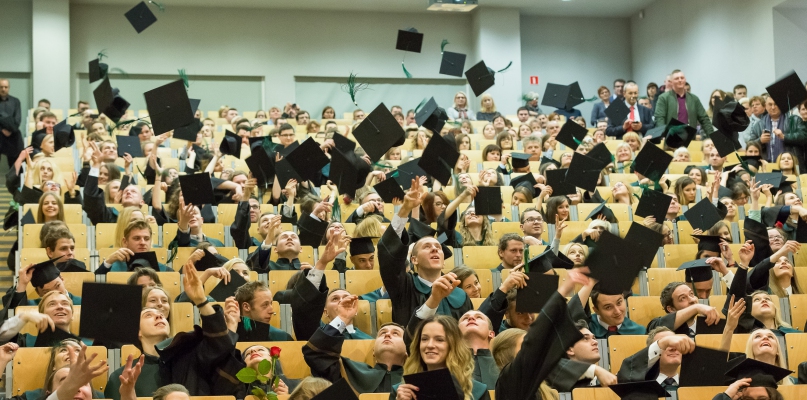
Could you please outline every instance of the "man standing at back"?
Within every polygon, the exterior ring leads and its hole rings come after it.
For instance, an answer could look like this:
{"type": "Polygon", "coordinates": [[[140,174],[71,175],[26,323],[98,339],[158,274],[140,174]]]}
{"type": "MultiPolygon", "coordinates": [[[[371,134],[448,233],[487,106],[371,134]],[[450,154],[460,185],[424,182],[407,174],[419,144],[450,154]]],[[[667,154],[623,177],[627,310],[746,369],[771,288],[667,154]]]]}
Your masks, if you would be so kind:
{"type": "Polygon", "coordinates": [[[655,123],[667,125],[674,118],[693,127],[698,127],[700,124],[700,130],[706,133],[706,138],[714,132],[714,128],[699,98],[695,95],[686,91],[686,78],[683,72],[679,70],[675,70],[671,75],[671,83],[672,87],[660,95],[656,105],[655,116],[655,123]]]}
{"type": "Polygon", "coordinates": [[[5,79],[0,79],[0,120],[5,119],[10,118],[10,126],[0,121],[0,132],[3,134],[0,137],[0,153],[5,154],[10,167],[14,165],[14,162],[23,148],[22,143],[22,138],[19,129],[21,122],[21,105],[19,100],[9,94],[10,88],[9,80],[5,79]]]}

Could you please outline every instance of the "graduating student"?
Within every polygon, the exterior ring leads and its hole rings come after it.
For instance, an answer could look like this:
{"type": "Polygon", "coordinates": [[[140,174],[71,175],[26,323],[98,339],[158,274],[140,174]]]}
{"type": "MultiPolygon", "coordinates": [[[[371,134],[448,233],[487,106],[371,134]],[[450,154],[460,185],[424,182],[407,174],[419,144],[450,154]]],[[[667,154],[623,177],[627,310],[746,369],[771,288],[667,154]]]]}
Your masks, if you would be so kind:
{"type": "MultiPolygon", "coordinates": [[[[100,223],[113,223],[117,222],[118,212],[115,208],[107,207],[104,198],[104,192],[98,186],[98,178],[102,160],[102,155],[95,142],[89,142],[93,150],[92,165],[84,187],[84,205],[83,209],[94,226],[100,223]]],[[[123,191],[121,198],[121,203],[123,207],[135,206],[139,207],[143,205],[143,200],[140,188],[136,185],[129,185],[123,191]]]]}
{"type": "Polygon", "coordinates": [[[665,389],[670,390],[677,388],[680,384],[679,370],[682,360],[682,355],[690,353],[695,350],[695,343],[691,338],[675,334],[666,327],[657,327],[648,334],[647,347],[627,358],[622,362],[617,378],[620,383],[635,382],[650,380],[654,380],[661,384],[665,389]]]}
{"type": "MultiPolygon", "coordinates": [[[[170,327],[167,317],[159,310],[152,308],[145,308],[141,311],[140,320],[140,329],[139,334],[140,342],[137,347],[141,351],[144,362],[141,366],[141,375],[134,387],[138,397],[149,397],[160,387],[159,364],[160,359],[155,346],[170,338],[170,327]]],[[[110,375],[104,392],[105,398],[117,400],[122,399],[119,391],[121,384],[121,376],[124,372],[126,366],[115,369],[110,375]]],[[[132,360],[130,355],[127,365],[131,365],[132,360]]]]}
{"type": "Polygon", "coordinates": [[[616,376],[598,365],[600,354],[597,340],[588,328],[587,322],[582,320],[575,323],[575,327],[579,330],[583,337],[567,350],[565,356],[561,359],[551,375],[547,377],[547,383],[560,392],[570,392],[575,388],[599,386],[609,386],[617,383],[616,376]]]}
{"type": "Polygon", "coordinates": [[[358,197],[360,205],[357,209],[353,211],[346,221],[348,223],[359,223],[369,215],[376,215],[382,218],[383,223],[387,223],[391,222],[384,216],[384,201],[374,189],[365,189],[367,190],[358,197]]]}
{"type": "Polygon", "coordinates": [[[133,270],[134,266],[150,267],[155,270],[161,272],[172,272],[173,269],[164,264],[158,262],[155,253],[151,251],[153,234],[151,225],[144,220],[134,220],[129,223],[124,231],[124,236],[121,241],[121,248],[111,254],[102,263],[96,270],[96,274],[105,274],[108,272],[124,272],[133,270]]]}
{"type": "Polygon", "coordinates": [[[590,279],[588,285],[584,287],[570,300],[569,305],[571,315],[574,320],[584,319],[588,322],[589,328],[596,338],[601,339],[617,334],[622,335],[640,335],[646,333],[645,327],[637,324],[627,316],[627,301],[622,293],[607,293],[600,291],[600,287],[596,286],[596,280],[590,279]],[[593,313],[587,312],[582,304],[588,304],[588,298],[592,299],[593,313]]]}
{"type": "MultiPolygon", "coordinates": [[[[432,237],[425,237],[416,242],[412,249],[410,261],[416,274],[409,274],[406,270],[406,255],[410,239],[405,233],[405,225],[411,211],[421,204],[420,180],[417,178],[412,180],[410,188],[406,194],[398,213],[394,216],[390,226],[384,233],[378,245],[379,261],[379,268],[382,280],[392,302],[393,320],[401,325],[408,323],[411,316],[426,300],[431,292],[431,284],[441,276],[441,271],[444,266],[444,254],[440,242],[432,237]]],[[[451,294],[441,301],[437,313],[443,315],[451,315],[458,319],[466,312],[472,308],[470,300],[461,288],[455,288],[451,294]]]]}
{"type": "MultiPolygon", "coordinates": [[[[324,202],[318,202],[314,208],[311,214],[302,218],[297,226],[299,234],[292,231],[281,231],[281,215],[274,215],[269,222],[266,238],[256,250],[248,256],[247,263],[251,269],[263,274],[271,270],[301,270],[301,264],[299,257],[303,245],[312,246],[318,246],[319,242],[314,241],[317,237],[321,240],[322,235],[313,235],[312,232],[323,232],[327,226],[327,222],[321,220],[315,215],[330,215],[331,204],[324,202]],[[278,256],[276,262],[269,259],[273,250],[278,256]],[[276,237],[273,244],[267,242],[276,237]]],[[[260,219],[264,224],[264,215],[260,219]]]]}
{"type": "Polygon", "coordinates": [[[310,338],[308,344],[302,348],[304,358],[311,369],[313,376],[325,378],[333,383],[344,377],[356,393],[380,393],[392,391],[392,386],[400,383],[403,375],[403,366],[407,358],[407,351],[404,339],[404,328],[392,322],[382,325],[378,332],[373,349],[373,354],[376,362],[373,366],[344,357],[339,356],[345,338],[344,334],[346,325],[357,315],[358,301],[357,296],[347,296],[338,301],[337,316],[329,323],[316,330],[310,338]]]}
{"type": "Polygon", "coordinates": [[[729,400],[740,397],[742,398],[757,399],[766,398],[772,400],[784,400],[783,396],[778,390],[779,382],[786,377],[792,371],[753,360],[746,360],[729,371],[725,374],[737,379],[725,391],[714,396],[712,400],[729,400]]]}
{"type": "Polygon", "coordinates": [[[496,387],[496,399],[501,400],[545,399],[547,392],[543,383],[569,348],[581,339],[582,335],[569,317],[564,296],[569,295],[576,284],[588,284],[588,278],[579,270],[572,270],[565,281],[561,284],[544,305],[536,320],[527,331],[512,330],[513,334],[503,335],[493,340],[492,352],[501,371],[496,387]],[[516,346],[516,340],[505,340],[508,336],[523,337],[520,348],[516,346]]]}
{"type": "Polygon", "coordinates": [[[174,240],[179,247],[194,247],[201,242],[208,242],[215,246],[224,247],[224,243],[217,239],[206,236],[203,231],[203,218],[199,207],[195,205],[191,204],[186,205],[184,199],[180,197],[179,208],[177,211],[178,217],[177,232],[174,240]]]}
{"type": "MultiPolygon", "coordinates": [[[[0,330],[0,339],[6,341],[14,341],[21,347],[49,347],[68,338],[79,340],[91,345],[93,340],[79,338],[70,332],[70,325],[73,319],[73,304],[69,297],[60,291],[52,291],[45,294],[38,305],[38,311],[25,312],[8,319],[0,330]],[[32,323],[39,331],[38,335],[19,333],[26,323],[32,323]]],[[[51,261],[50,268],[55,268],[51,261]]]]}
{"type": "Polygon", "coordinates": [[[242,201],[238,203],[234,220],[230,227],[230,231],[235,247],[242,249],[247,249],[252,246],[260,246],[265,238],[259,240],[250,235],[250,228],[252,223],[257,223],[259,227],[259,234],[266,223],[264,219],[266,215],[268,220],[273,214],[269,213],[261,214],[260,207],[260,203],[256,197],[249,197],[247,201],[242,201]]]}
{"type": "Polygon", "coordinates": [[[48,380],[50,384],[47,400],[89,400],[93,399],[93,391],[91,383],[94,378],[107,373],[110,368],[105,361],[94,362],[98,354],[94,354],[88,357],[86,354],[86,345],[82,344],[79,353],[75,356],[71,355],[71,362],[69,366],[65,366],[53,373],[48,380]]]}
{"type": "Polygon", "coordinates": [[[253,281],[240,286],[235,292],[235,299],[239,307],[241,319],[238,323],[238,330],[241,341],[290,341],[294,339],[288,333],[270,325],[271,319],[274,315],[275,311],[272,305],[273,300],[271,292],[264,282],[257,281],[253,281]]]}

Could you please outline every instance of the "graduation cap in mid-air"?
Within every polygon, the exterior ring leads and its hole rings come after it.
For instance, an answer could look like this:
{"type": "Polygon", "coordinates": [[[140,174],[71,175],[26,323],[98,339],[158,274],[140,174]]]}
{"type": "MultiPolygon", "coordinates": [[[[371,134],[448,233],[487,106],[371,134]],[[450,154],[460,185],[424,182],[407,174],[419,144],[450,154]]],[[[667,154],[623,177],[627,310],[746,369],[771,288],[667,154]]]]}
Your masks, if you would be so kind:
{"type": "Polygon", "coordinates": [[[125,16],[135,30],[139,34],[156,22],[157,18],[149,8],[145,1],[142,1],[125,13],[125,16]]]}
{"type": "Polygon", "coordinates": [[[669,122],[665,127],[664,133],[666,144],[671,148],[688,147],[691,142],[695,137],[697,133],[697,129],[694,128],[685,123],[673,118],[669,122]]]}
{"type": "Polygon", "coordinates": [[[641,254],[635,251],[635,244],[604,230],[600,235],[596,246],[591,252],[586,262],[591,271],[591,276],[599,280],[598,285],[601,292],[608,294],[620,294],[632,287],[634,281],[643,267],[641,254]]]}
{"type": "Polygon", "coordinates": [[[610,208],[606,206],[606,202],[603,202],[593,209],[589,215],[584,220],[592,220],[600,216],[604,216],[606,221],[610,223],[619,223],[613,212],[610,208]]]}
{"type": "Polygon", "coordinates": [[[571,119],[567,119],[566,123],[562,127],[557,135],[556,140],[574,150],[576,150],[582,140],[586,137],[588,130],[571,119]]]}
{"type": "Polygon", "coordinates": [[[209,174],[205,173],[197,173],[199,174],[183,175],[179,176],[180,188],[186,204],[192,204],[200,207],[205,204],[215,204],[215,196],[213,190],[213,185],[209,174]]]}
{"type": "Polygon", "coordinates": [[[623,400],[657,400],[663,397],[671,397],[669,393],[665,390],[663,386],[655,380],[651,380],[647,381],[641,381],[637,382],[621,383],[609,386],[609,388],[623,400]]]}
{"type": "Polygon", "coordinates": [[[148,91],[144,93],[145,100],[155,135],[159,135],[188,125],[194,122],[194,112],[191,108],[190,100],[183,80],[181,79],[175,81],[148,91]]]}
{"type": "Polygon", "coordinates": [[[516,312],[539,313],[543,307],[553,294],[557,292],[559,281],[559,275],[549,275],[539,272],[538,267],[534,272],[532,266],[532,262],[530,262],[531,268],[528,274],[527,286],[517,290],[516,301],[516,312]]]}
{"type": "Polygon", "coordinates": [[[568,169],[557,169],[551,170],[547,169],[545,172],[546,180],[546,184],[552,188],[552,196],[571,195],[576,194],[577,190],[575,185],[567,181],[567,173],[568,169]]]}
{"type": "Polygon", "coordinates": [[[125,115],[130,103],[120,96],[118,88],[112,89],[108,76],[103,78],[102,82],[93,92],[95,101],[99,111],[116,123],[125,115]]]}
{"type": "Polygon", "coordinates": [[[656,222],[660,223],[665,220],[667,212],[672,201],[672,197],[662,192],[648,189],[643,191],[635,213],[639,217],[647,217],[651,216],[655,217],[656,222]]]}
{"type": "Polygon", "coordinates": [[[240,160],[241,150],[242,138],[236,134],[228,130],[225,130],[225,136],[223,137],[219,146],[219,150],[222,154],[226,155],[230,155],[240,160]]]}
{"type": "Polygon", "coordinates": [[[441,107],[438,106],[433,96],[416,112],[415,120],[418,125],[428,129],[438,135],[448,118],[446,111],[441,107]]]}
{"type": "Polygon", "coordinates": [[[659,247],[663,246],[664,235],[663,234],[636,222],[632,222],[630,227],[624,238],[627,241],[635,244],[634,250],[639,253],[641,260],[641,265],[646,268],[649,268],[658,252],[659,247]]]}
{"type": "Polygon", "coordinates": [[[502,201],[501,187],[497,186],[488,187],[480,186],[478,188],[478,192],[474,199],[474,207],[476,215],[500,215],[502,212],[503,199],[502,201]]]}
{"type": "Polygon", "coordinates": [[[774,101],[781,111],[784,114],[801,103],[807,100],[807,88],[805,88],[804,81],[799,78],[795,71],[791,71],[786,75],[777,80],[776,82],[766,88],[769,95],[774,101]]]}
{"type": "Polygon", "coordinates": [[[310,216],[299,219],[297,227],[299,240],[302,246],[306,246],[319,247],[322,242],[323,238],[327,232],[328,222],[315,219],[310,216]]]}
{"type": "Polygon", "coordinates": [[[718,222],[722,220],[717,207],[708,199],[704,198],[685,212],[684,215],[694,229],[700,229],[705,232],[711,228],[718,222]]]}
{"type": "MultiPolygon", "coordinates": [[[[611,102],[609,106],[605,109],[605,113],[609,120],[615,124],[621,123],[625,121],[629,115],[630,111],[629,107],[624,102],[618,99],[611,102]]],[[[636,112],[638,116],[638,111],[636,111],[636,112]]]]}
{"type": "Polygon", "coordinates": [[[58,151],[64,148],[71,147],[75,142],[75,135],[73,126],[67,123],[66,119],[55,125],[53,129],[54,141],[54,151],[58,151]]]}
{"type": "MultiPolygon", "coordinates": [[[[726,386],[735,380],[726,377],[725,373],[737,362],[733,359],[729,360],[730,354],[727,352],[700,346],[696,346],[694,350],[690,353],[682,356],[681,366],[679,380],[680,385],[688,387],[711,386],[726,386]]],[[[705,333],[698,327],[696,330],[697,334],[705,333]]]]}
{"type": "Polygon", "coordinates": [[[446,51],[443,51],[439,73],[444,75],[448,75],[458,77],[462,77],[466,60],[466,54],[446,51]]]}
{"type": "Polygon", "coordinates": [[[82,292],[82,311],[80,319],[79,336],[109,343],[136,344],[140,343],[139,338],[140,317],[142,302],[142,288],[136,285],[115,284],[107,283],[84,282],[82,292]]]}
{"type": "Polygon", "coordinates": [[[447,139],[436,134],[429,142],[423,153],[422,157],[420,157],[417,165],[424,171],[445,186],[450,184],[454,167],[459,159],[460,153],[448,143],[447,139]]]}
{"type": "Polygon", "coordinates": [[[640,151],[636,157],[632,166],[633,170],[638,173],[654,182],[659,181],[667,169],[673,158],[671,155],[654,145],[645,145],[640,151]]]}
{"type": "Polygon", "coordinates": [[[605,166],[598,160],[579,153],[575,152],[566,175],[566,182],[591,192],[595,190],[600,178],[601,172],[605,166]]]}
{"type": "Polygon", "coordinates": [[[541,105],[544,105],[561,109],[570,110],[586,101],[577,81],[569,85],[561,85],[548,82],[541,105]]]}
{"type": "Polygon", "coordinates": [[[293,151],[284,158],[303,180],[314,180],[318,174],[330,161],[320,147],[320,145],[311,137],[309,137],[293,151]]]}
{"type": "Polygon", "coordinates": [[[89,79],[90,83],[93,83],[104,78],[108,71],[108,65],[105,63],[101,63],[99,57],[90,61],[88,67],[89,75],[89,79]]]}
{"type": "Polygon", "coordinates": [[[415,28],[410,28],[406,29],[398,30],[396,45],[396,49],[399,50],[410,52],[420,53],[421,51],[424,35],[423,33],[419,33],[415,28]]]}
{"type": "Polygon", "coordinates": [[[117,147],[118,157],[124,157],[125,154],[128,154],[132,157],[142,157],[143,155],[142,149],[139,137],[135,136],[125,136],[119,135],[116,137],[117,141],[117,147]]]}
{"type": "Polygon", "coordinates": [[[495,84],[495,71],[486,66],[485,62],[482,60],[467,70],[465,73],[466,78],[476,97],[481,95],[495,84]]]}
{"type": "Polygon", "coordinates": [[[379,161],[390,148],[403,145],[406,138],[406,134],[384,103],[380,103],[356,128],[353,132],[353,135],[364,150],[370,157],[373,162],[379,161]]]}
{"type": "Polygon", "coordinates": [[[401,187],[395,179],[385,179],[385,180],[373,186],[377,194],[387,203],[393,203],[394,199],[404,200],[405,193],[401,187]]]}

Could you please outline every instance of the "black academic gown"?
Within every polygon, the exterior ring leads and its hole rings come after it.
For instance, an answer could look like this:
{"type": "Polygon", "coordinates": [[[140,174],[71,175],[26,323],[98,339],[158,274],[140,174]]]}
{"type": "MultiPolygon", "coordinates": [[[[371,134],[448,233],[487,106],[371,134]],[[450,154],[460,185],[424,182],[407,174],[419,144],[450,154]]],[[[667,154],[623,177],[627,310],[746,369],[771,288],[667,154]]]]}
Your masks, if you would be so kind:
{"type": "Polygon", "coordinates": [[[799,364],[797,369],[798,373],[798,384],[807,384],[807,361],[804,361],[799,364]]]}
{"type": "Polygon", "coordinates": [[[84,189],[84,209],[93,226],[102,223],[116,223],[118,218],[118,214],[117,210],[106,206],[104,198],[104,192],[98,187],[98,177],[88,176],[86,182],[84,189]]]}
{"type": "Polygon", "coordinates": [[[343,343],[346,339],[337,329],[329,325],[325,325],[313,333],[308,342],[302,349],[304,358],[311,370],[312,375],[334,382],[344,377],[353,389],[360,394],[365,393],[377,393],[388,392],[392,391],[392,386],[401,382],[403,373],[403,367],[395,365],[388,371],[387,365],[377,364],[373,366],[344,357],[340,356],[343,343]]]}
{"type": "Polygon", "coordinates": [[[238,203],[235,218],[233,223],[230,227],[230,232],[235,246],[239,249],[247,249],[252,246],[260,246],[260,242],[251,237],[249,232],[251,227],[250,210],[248,201],[243,201],[238,203]]]}
{"type": "Polygon", "coordinates": [[[591,366],[592,364],[571,360],[567,358],[562,358],[558,363],[556,367],[546,379],[549,386],[555,389],[559,392],[570,392],[575,388],[591,387],[591,379],[586,378],[580,379],[591,366]]]}
{"type": "Polygon", "coordinates": [[[489,295],[479,307],[479,311],[486,315],[491,320],[491,328],[495,330],[497,334],[501,331],[502,323],[503,319],[508,307],[507,296],[504,292],[497,288],[494,292],[489,295]]]}
{"type": "Polygon", "coordinates": [[[160,372],[161,386],[174,383],[182,384],[194,395],[200,396],[223,395],[244,395],[245,387],[235,376],[239,370],[245,366],[239,351],[234,348],[239,336],[227,328],[222,308],[218,305],[214,305],[215,313],[208,316],[201,316],[202,326],[194,326],[194,331],[178,333],[174,338],[158,344],[157,349],[160,356],[160,372]]]}
{"type": "Polygon", "coordinates": [[[319,329],[329,290],[325,277],[323,276],[318,288],[313,285],[307,278],[309,270],[305,270],[302,277],[296,281],[295,286],[286,297],[286,301],[291,305],[293,317],[293,324],[296,340],[301,341],[307,340],[319,329]]]}
{"type": "MultiPolygon", "coordinates": [[[[402,238],[398,236],[390,226],[384,233],[378,244],[379,269],[382,280],[391,300],[393,321],[403,326],[407,325],[410,318],[421,305],[427,300],[431,293],[431,288],[420,281],[416,274],[411,274],[406,271],[406,258],[409,242],[409,237],[405,229],[402,234],[402,238]]],[[[459,320],[462,315],[473,308],[469,298],[461,288],[455,288],[451,294],[440,302],[437,313],[443,315],[450,315],[459,320]]]]}
{"type": "Polygon", "coordinates": [[[556,291],[544,306],[537,319],[530,327],[523,340],[521,348],[513,361],[502,369],[496,385],[496,400],[520,400],[541,398],[539,390],[540,385],[552,372],[569,347],[573,346],[578,340],[582,339],[582,335],[574,325],[568,313],[565,298],[556,291]]]}

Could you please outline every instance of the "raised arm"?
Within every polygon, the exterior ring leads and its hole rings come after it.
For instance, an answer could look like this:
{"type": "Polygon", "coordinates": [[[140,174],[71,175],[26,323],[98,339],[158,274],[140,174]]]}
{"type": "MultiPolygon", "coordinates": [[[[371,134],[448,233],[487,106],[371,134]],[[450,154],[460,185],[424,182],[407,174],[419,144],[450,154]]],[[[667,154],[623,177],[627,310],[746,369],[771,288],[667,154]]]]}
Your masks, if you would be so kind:
{"type": "Polygon", "coordinates": [[[719,350],[729,352],[730,350],[732,338],[734,331],[737,328],[739,320],[746,310],[745,299],[741,298],[735,302],[733,294],[730,299],[725,328],[721,338],[721,342],[719,350]]]}

